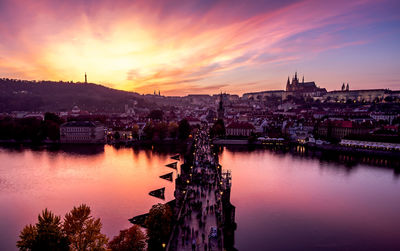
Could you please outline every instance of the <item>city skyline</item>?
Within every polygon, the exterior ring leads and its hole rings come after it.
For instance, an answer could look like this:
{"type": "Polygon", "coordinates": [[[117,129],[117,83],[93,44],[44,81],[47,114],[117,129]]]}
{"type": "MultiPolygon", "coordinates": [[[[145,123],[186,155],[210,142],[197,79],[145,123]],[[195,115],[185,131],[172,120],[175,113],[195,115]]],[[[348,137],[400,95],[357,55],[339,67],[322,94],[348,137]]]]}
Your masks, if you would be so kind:
{"type": "Polygon", "coordinates": [[[150,94],[161,89],[161,94],[183,96],[190,93],[207,94],[223,92],[239,94],[268,90],[284,90],[288,75],[292,76],[296,71],[308,81],[314,81],[329,91],[339,90],[343,82],[349,83],[352,89],[386,88],[397,90],[400,83],[400,79],[397,75],[400,37],[400,22],[397,12],[400,6],[396,1],[338,1],[321,4],[317,1],[287,1],[280,3],[269,1],[260,2],[194,1],[185,4],[180,1],[118,1],[112,4],[104,1],[71,1],[67,3],[48,1],[2,1],[0,11],[0,55],[0,76],[8,78],[84,82],[84,76],[87,71],[88,81],[113,88],[150,94]]]}

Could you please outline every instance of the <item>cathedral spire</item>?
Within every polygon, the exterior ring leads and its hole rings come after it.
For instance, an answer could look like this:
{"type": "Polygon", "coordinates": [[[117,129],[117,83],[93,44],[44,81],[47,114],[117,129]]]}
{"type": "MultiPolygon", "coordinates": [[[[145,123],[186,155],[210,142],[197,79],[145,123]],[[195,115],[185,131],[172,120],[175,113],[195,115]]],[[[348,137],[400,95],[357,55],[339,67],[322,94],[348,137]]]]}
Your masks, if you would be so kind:
{"type": "Polygon", "coordinates": [[[85,83],[87,83],[87,75],[85,71],[85,83]]]}
{"type": "Polygon", "coordinates": [[[218,115],[218,119],[224,119],[224,114],[225,110],[224,112],[223,99],[223,95],[221,90],[220,97],[219,106],[217,110],[218,115]]]}

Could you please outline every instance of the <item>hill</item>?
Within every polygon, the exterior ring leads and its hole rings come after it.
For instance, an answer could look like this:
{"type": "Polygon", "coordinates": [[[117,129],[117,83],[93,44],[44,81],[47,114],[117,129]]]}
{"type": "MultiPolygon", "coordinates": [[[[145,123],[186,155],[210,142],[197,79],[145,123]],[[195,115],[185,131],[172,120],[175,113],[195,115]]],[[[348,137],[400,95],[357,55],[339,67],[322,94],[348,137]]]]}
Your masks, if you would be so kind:
{"type": "Polygon", "coordinates": [[[101,85],[90,83],[57,82],[49,81],[31,81],[1,78],[0,81],[0,112],[21,111],[62,111],[69,110],[75,105],[79,106],[81,109],[93,112],[119,112],[124,110],[125,104],[131,104],[136,101],[138,107],[150,107],[156,105],[145,101],[143,97],[137,93],[118,90],[109,88],[101,85]]]}

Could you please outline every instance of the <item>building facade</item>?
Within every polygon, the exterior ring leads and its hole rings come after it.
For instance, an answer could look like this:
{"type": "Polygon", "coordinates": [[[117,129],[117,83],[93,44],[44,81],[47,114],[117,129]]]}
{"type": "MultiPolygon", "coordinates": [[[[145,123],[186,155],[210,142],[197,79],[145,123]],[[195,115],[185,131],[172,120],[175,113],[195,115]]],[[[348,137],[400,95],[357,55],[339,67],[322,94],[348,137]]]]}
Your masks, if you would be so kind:
{"type": "Polygon", "coordinates": [[[346,89],[348,90],[336,91],[332,91],[327,93],[323,96],[323,100],[333,102],[347,102],[348,100],[352,101],[363,102],[370,102],[379,101],[383,100],[386,96],[390,95],[390,91],[385,89],[380,89],[358,90],[350,90],[346,89]]]}
{"type": "Polygon", "coordinates": [[[255,132],[255,127],[251,124],[247,122],[231,122],[226,128],[226,135],[229,136],[246,136],[246,137],[250,136],[252,132],[255,132]]]}
{"type": "Polygon", "coordinates": [[[340,139],[344,138],[348,136],[357,136],[368,135],[368,133],[373,129],[368,126],[361,124],[355,123],[351,121],[335,120],[326,120],[321,123],[321,124],[317,126],[317,134],[319,137],[340,139]]]}
{"type": "Polygon", "coordinates": [[[84,121],[72,121],[64,123],[60,127],[60,143],[80,143],[84,144],[87,143],[89,144],[96,143],[100,144],[105,143],[105,127],[98,122],[84,121]]]}
{"type": "Polygon", "coordinates": [[[243,99],[248,100],[257,100],[259,101],[266,100],[269,98],[278,98],[282,99],[282,98],[284,95],[285,91],[283,90],[275,90],[273,91],[265,91],[249,93],[244,93],[243,95],[243,99]]]}

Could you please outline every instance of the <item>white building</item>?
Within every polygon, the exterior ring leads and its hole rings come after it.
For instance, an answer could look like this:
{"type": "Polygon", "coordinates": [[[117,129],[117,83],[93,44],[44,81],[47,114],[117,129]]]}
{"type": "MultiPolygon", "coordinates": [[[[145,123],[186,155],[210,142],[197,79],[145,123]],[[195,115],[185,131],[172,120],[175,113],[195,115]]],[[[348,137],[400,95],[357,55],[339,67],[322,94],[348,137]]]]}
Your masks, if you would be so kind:
{"type": "Polygon", "coordinates": [[[393,120],[399,116],[398,114],[394,113],[375,112],[374,113],[373,111],[370,115],[374,120],[379,121],[386,121],[390,123],[391,124],[393,120]]]}
{"type": "Polygon", "coordinates": [[[340,145],[358,148],[375,149],[391,151],[400,151],[400,144],[396,143],[378,142],[365,141],[355,140],[350,140],[342,139],[340,143],[340,145]]]}
{"type": "Polygon", "coordinates": [[[97,122],[83,121],[71,121],[65,123],[60,126],[60,142],[63,143],[105,143],[105,130],[104,126],[97,122]]]}

